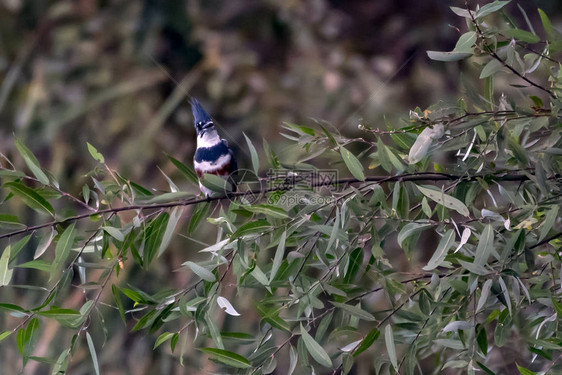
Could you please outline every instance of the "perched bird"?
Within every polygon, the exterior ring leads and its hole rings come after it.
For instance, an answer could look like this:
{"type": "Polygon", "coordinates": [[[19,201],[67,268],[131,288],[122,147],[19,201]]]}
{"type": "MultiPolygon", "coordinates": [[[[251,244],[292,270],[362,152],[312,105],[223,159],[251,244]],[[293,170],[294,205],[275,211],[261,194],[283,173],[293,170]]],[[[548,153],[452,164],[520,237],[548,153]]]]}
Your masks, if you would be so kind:
{"type": "MultiPolygon", "coordinates": [[[[233,152],[226,140],[220,138],[214,126],[213,120],[200,104],[197,99],[192,98],[191,103],[197,137],[197,144],[196,151],[194,155],[194,169],[199,179],[203,178],[203,174],[212,174],[220,176],[232,184],[233,192],[236,188],[232,180],[228,177],[237,170],[237,163],[233,152]]],[[[209,197],[216,193],[204,186],[199,182],[200,189],[205,197],[209,197]]]]}

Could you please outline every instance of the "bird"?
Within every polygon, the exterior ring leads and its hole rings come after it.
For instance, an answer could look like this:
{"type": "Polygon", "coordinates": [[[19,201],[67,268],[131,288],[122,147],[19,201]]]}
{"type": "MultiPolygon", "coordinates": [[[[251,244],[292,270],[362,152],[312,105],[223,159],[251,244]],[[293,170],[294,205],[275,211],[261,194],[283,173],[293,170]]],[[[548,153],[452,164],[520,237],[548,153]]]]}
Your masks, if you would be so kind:
{"type": "Polygon", "coordinates": [[[217,175],[228,181],[232,186],[232,191],[236,191],[236,186],[234,180],[229,177],[237,171],[237,162],[233,150],[228,146],[228,142],[220,137],[214,125],[212,118],[205,110],[196,98],[191,98],[191,104],[197,138],[196,149],[193,162],[195,171],[199,180],[199,186],[202,193],[207,198],[217,195],[214,191],[204,186],[201,182],[204,174],[210,174],[217,175]]]}

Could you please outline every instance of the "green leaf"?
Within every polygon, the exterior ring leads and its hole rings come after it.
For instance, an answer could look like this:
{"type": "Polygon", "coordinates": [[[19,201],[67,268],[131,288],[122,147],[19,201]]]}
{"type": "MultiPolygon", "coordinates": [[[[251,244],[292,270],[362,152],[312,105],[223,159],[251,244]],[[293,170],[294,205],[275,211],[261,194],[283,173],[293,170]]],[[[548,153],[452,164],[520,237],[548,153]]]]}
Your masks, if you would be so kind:
{"type": "Polygon", "coordinates": [[[407,238],[408,238],[414,235],[423,231],[428,228],[433,226],[433,224],[421,223],[417,223],[413,222],[405,225],[400,231],[397,238],[398,243],[401,248],[403,243],[407,238]]]}
{"type": "Polygon", "coordinates": [[[94,146],[87,142],[87,147],[90,154],[92,156],[94,160],[98,161],[103,164],[105,163],[105,160],[102,154],[98,152],[98,151],[94,146]]]}
{"type": "Polygon", "coordinates": [[[433,60],[438,61],[449,62],[462,60],[472,56],[472,53],[460,52],[447,52],[431,51],[427,51],[428,57],[433,60]]]}
{"type": "Polygon", "coordinates": [[[473,53],[473,47],[477,39],[477,35],[475,31],[469,31],[460,36],[453,51],[455,52],[464,53],[473,53]]]}
{"type": "Polygon", "coordinates": [[[376,328],[373,328],[364,338],[361,342],[359,346],[357,347],[353,353],[354,358],[366,350],[377,340],[380,335],[380,331],[376,328]]]}
{"type": "Polygon", "coordinates": [[[363,259],[364,253],[362,247],[357,247],[350,253],[349,258],[348,265],[343,279],[344,283],[348,284],[352,284],[360,268],[363,263],[363,259]]]}
{"type": "Polygon", "coordinates": [[[520,374],[525,375],[535,375],[535,372],[532,371],[527,369],[527,368],[520,366],[516,361],[516,365],[518,370],[520,374]]]}
{"type": "Polygon", "coordinates": [[[94,344],[92,339],[88,331],[86,331],[86,337],[88,346],[92,359],[94,368],[96,375],[100,375],[99,369],[99,365],[97,356],[94,344]]]}
{"type": "Polygon", "coordinates": [[[231,241],[244,236],[252,234],[260,234],[272,228],[271,224],[266,220],[260,219],[255,221],[249,222],[244,224],[235,231],[230,237],[231,241]]]}
{"type": "Polygon", "coordinates": [[[37,159],[34,155],[20,140],[16,139],[15,143],[18,150],[24,159],[25,162],[35,177],[44,185],[49,185],[49,179],[45,173],[43,172],[37,159]]]}
{"type": "Polygon", "coordinates": [[[54,217],[54,210],[50,203],[42,197],[34,190],[18,182],[10,182],[3,185],[8,188],[9,188],[12,193],[22,199],[26,205],[35,210],[41,213],[46,212],[54,217]]]}
{"type": "Polygon", "coordinates": [[[528,43],[537,43],[540,41],[540,37],[530,32],[524,30],[516,29],[507,29],[503,31],[502,32],[502,33],[508,36],[519,40],[528,43]]]}
{"type": "Polygon", "coordinates": [[[198,178],[195,172],[192,167],[186,165],[169,155],[167,155],[168,158],[181,173],[190,181],[195,184],[198,184],[198,178]]]}
{"type": "Polygon", "coordinates": [[[153,349],[155,349],[163,343],[172,338],[175,334],[176,333],[170,332],[164,332],[158,337],[153,347],[153,349]]]}
{"type": "Polygon", "coordinates": [[[214,274],[210,271],[204,267],[199,265],[196,263],[189,261],[182,263],[183,266],[187,266],[189,268],[199,277],[204,280],[209,282],[213,282],[217,280],[214,274]]]}
{"type": "Polygon", "coordinates": [[[50,272],[51,270],[51,263],[43,260],[34,260],[15,266],[18,268],[27,268],[36,269],[38,270],[50,272]]]}
{"type": "Polygon", "coordinates": [[[55,248],[55,258],[52,264],[51,272],[50,276],[50,280],[53,280],[55,276],[58,276],[60,269],[64,262],[67,258],[73,245],[76,234],[75,223],[73,223],[65,229],[65,231],[60,235],[59,239],[55,248]]]}
{"type": "Polygon", "coordinates": [[[301,336],[303,340],[305,346],[307,350],[314,360],[324,367],[330,368],[332,365],[332,361],[327,353],[314,339],[304,328],[301,323],[300,328],[301,336]]]}
{"type": "Polygon", "coordinates": [[[11,246],[9,244],[4,250],[0,259],[0,287],[3,286],[9,285],[13,273],[13,269],[9,269],[8,265],[10,257],[11,250],[11,246]]]}
{"type": "Polygon", "coordinates": [[[0,303],[0,309],[6,310],[10,312],[16,311],[17,312],[25,313],[28,311],[19,306],[14,304],[4,303],[0,303]]]}
{"type": "Polygon", "coordinates": [[[342,158],[348,169],[357,180],[364,181],[365,179],[364,170],[362,165],[359,161],[356,156],[349,151],[343,147],[340,147],[340,153],[342,158]]]}
{"type": "Polygon", "coordinates": [[[271,205],[263,204],[258,204],[254,205],[243,206],[245,210],[258,214],[264,214],[273,218],[277,218],[282,219],[290,217],[283,208],[271,205]]]}
{"type": "Polygon", "coordinates": [[[159,246],[158,252],[157,256],[159,257],[166,250],[170,243],[178,223],[185,210],[185,207],[176,207],[171,211],[169,219],[167,223],[166,228],[159,246]]]}
{"type": "Polygon", "coordinates": [[[398,371],[398,365],[395,345],[394,342],[394,337],[392,327],[389,323],[385,328],[385,342],[387,350],[391,363],[395,370],[396,371],[398,371]]]}
{"type": "Polygon", "coordinates": [[[168,212],[164,212],[153,220],[151,222],[145,230],[144,237],[145,242],[144,244],[143,263],[146,268],[150,264],[157,252],[161,244],[164,233],[165,232],[170,215],[168,212]]]}
{"type": "Polygon", "coordinates": [[[117,307],[119,311],[120,316],[124,324],[125,322],[126,324],[126,320],[124,307],[121,298],[119,289],[114,283],[112,286],[112,294],[114,298],[115,302],[115,304],[117,307]]]}
{"type": "Polygon", "coordinates": [[[477,19],[485,16],[495,12],[499,10],[508,4],[511,1],[495,1],[492,3],[490,3],[483,6],[474,14],[474,18],[477,19]]]}
{"type": "Polygon", "coordinates": [[[477,304],[476,311],[477,312],[479,312],[485,305],[489,296],[493,281],[491,280],[493,279],[489,279],[487,280],[486,280],[481,289],[481,294],[477,304]]]}
{"type": "Polygon", "coordinates": [[[1,342],[12,334],[12,331],[5,331],[0,334],[0,342],[1,342]]]}
{"type": "Polygon", "coordinates": [[[363,320],[368,321],[375,321],[376,319],[373,315],[366,311],[356,306],[349,305],[347,304],[330,301],[330,303],[336,307],[341,309],[345,311],[351,315],[363,320]]]}
{"type": "Polygon", "coordinates": [[[252,367],[249,361],[244,357],[236,353],[229,351],[221,349],[213,348],[197,348],[197,350],[201,351],[209,355],[210,358],[231,367],[243,369],[251,368],[252,367]]]}
{"type": "Polygon", "coordinates": [[[157,204],[177,201],[184,200],[195,197],[195,195],[191,193],[177,191],[179,192],[170,192],[151,197],[144,203],[149,204],[157,204]]]}
{"type": "Polygon", "coordinates": [[[200,181],[202,185],[206,187],[215,193],[222,195],[228,192],[232,192],[233,188],[231,184],[227,180],[220,176],[212,174],[205,173],[200,181]]]}
{"type": "Polygon", "coordinates": [[[503,63],[495,59],[493,59],[487,63],[482,70],[479,78],[482,79],[489,77],[493,75],[497,72],[503,69],[504,67],[503,63]]]}
{"type": "Polygon", "coordinates": [[[14,215],[6,214],[0,214],[0,226],[5,227],[25,227],[26,225],[19,222],[18,217],[14,215]]]}
{"type": "Polygon", "coordinates": [[[543,27],[549,39],[555,39],[556,35],[555,31],[550,20],[545,12],[539,8],[538,12],[540,16],[543,27]]]}
{"type": "Polygon", "coordinates": [[[252,162],[253,170],[256,175],[258,175],[259,171],[259,159],[256,148],[254,146],[251,140],[243,133],[244,136],[248,145],[248,148],[250,152],[252,162]]]}
{"type": "Polygon", "coordinates": [[[430,186],[423,187],[416,185],[416,186],[421,193],[430,199],[446,207],[446,208],[453,209],[463,216],[468,217],[470,214],[468,209],[466,205],[458,199],[444,193],[442,191],[430,186]]]}
{"type": "Polygon", "coordinates": [[[442,263],[446,256],[449,249],[453,246],[455,237],[455,233],[453,229],[451,229],[445,233],[441,239],[438,245],[436,250],[426,266],[422,268],[427,271],[432,270],[436,268],[442,263]]]}
{"type": "Polygon", "coordinates": [[[104,226],[103,229],[106,232],[112,237],[117,240],[121,242],[123,242],[125,238],[123,233],[118,229],[113,227],[108,226],[104,226]]]}
{"type": "Polygon", "coordinates": [[[540,227],[540,229],[539,242],[543,240],[547,236],[549,232],[552,228],[555,222],[558,217],[558,214],[560,206],[558,205],[553,205],[550,209],[545,216],[544,220],[540,227]]]}
{"type": "Polygon", "coordinates": [[[474,263],[478,265],[483,266],[488,263],[488,259],[494,244],[494,231],[491,224],[488,224],[484,229],[480,237],[475,256],[474,263]]]}
{"type": "Polygon", "coordinates": [[[206,216],[207,218],[208,211],[210,207],[210,202],[202,202],[198,204],[197,204],[194,210],[193,211],[191,219],[188,228],[188,233],[191,234],[195,231],[201,222],[206,216]]]}
{"type": "Polygon", "coordinates": [[[283,260],[285,251],[285,245],[287,233],[286,231],[283,231],[279,240],[279,241],[274,257],[271,270],[269,279],[269,283],[274,280],[275,277],[283,260]]]}

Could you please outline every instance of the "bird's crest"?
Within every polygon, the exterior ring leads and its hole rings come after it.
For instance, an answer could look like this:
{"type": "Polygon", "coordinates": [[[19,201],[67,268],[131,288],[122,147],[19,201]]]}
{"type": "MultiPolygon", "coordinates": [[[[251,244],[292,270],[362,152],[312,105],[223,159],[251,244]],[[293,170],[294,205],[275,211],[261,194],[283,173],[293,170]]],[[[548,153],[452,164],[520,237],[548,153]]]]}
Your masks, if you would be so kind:
{"type": "Polygon", "coordinates": [[[197,99],[193,98],[190,101],[194,118],[194,124],[198,132],[206,128],[208,124],[212,124],[212,118],[205,110],[201,105],[197,99]]]}

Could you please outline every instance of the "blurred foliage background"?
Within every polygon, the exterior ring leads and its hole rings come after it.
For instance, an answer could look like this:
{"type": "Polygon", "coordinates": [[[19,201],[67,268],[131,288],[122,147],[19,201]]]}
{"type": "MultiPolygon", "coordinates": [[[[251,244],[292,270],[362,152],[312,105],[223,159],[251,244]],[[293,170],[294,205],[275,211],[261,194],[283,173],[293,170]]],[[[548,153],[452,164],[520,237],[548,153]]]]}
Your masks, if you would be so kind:
{"type": "MultiPolygon", "coordinates": [[[[244,1],[210,0],[0,0],[0,152],[19,163],[18,168],[23,168],[24,162],[15,153],[14,137],[22,139],[38,157],[43,167],[52,172],[66,191],[78,196],[84,184],[92,181],[86,176],[95,165],[87,151],[86,142],[94,144],[114,169],[146,187],[164,190],[168,189],[159,167],[185,190],[193,190],[174,169],[165,154],[190,163],[196,140],[186,94],[197,96],[220,125],[220,132],[237,151],[240,166],[250,166],[242,132],[246,133],[258,146],[265,137],[283,161],[295,160],[294,151],[279,134],[283,121],[306,124],[318,119],[328,121],[348,136],[359,135],[359,122],[375,128],[384,118],[394,122],[416,106],[424,108],[437,101],[460,96],[459,77],[462,71],[470,77],[471,69],[466,63],[448,64],[428,61],[426,49],[449,51],[466,27],[449,9],[449,5],[464,7],[464,1],[419,0],[250,0],[244,1]]],[[[114,313],[114,321],[105,321],[112,338],[98,351],[104,374],[179,374],[187,371],[163,350],[151,351],[155,340],[144,333],[130,333],[114,313]]],[[[190,280],[185,271],[169,274],[204,245],[215,240],[214,229],[177,240],[149,273],[134,268],[121,274],[121,280],[153,293],[163,288],[181,288],[190,280]]],[[[562,3],[557,0],[526,0],[518,3],[539,24],[536,8],[542,8],[556,25],[562,23],[562,3]]],[[[0,345],[1,374],[19,373],[18,350],[5,342],[0,345]]],[[[52,355],[59,352],[56,339],[65,332],[47,332],[47,325],[35,355],[52,355]]],[[[22,290],[2,288],[0,299],[26,305],[25,298],[37,298],[22,290]]],[[[92,373],[87,349],[73,359],[72,374],[92,373]]],[[[24,223],[33,224],[40,220],[33,211],[13,206],[24,223]]],[[[26,373],[42,374],[48,367],[32,361],[26,368],[26,373]]],[[[81,290],[65,297],[69,308],[81,303],[81,290]]],[[[207,373],[203,364],[187,362],[189,373],[207,373]]],[[[521,15],[514,1],[509,7],[511,13],[521,15]]],[[[16,276],[25,281],[30,275],[19,271],[16,276]]]]}

